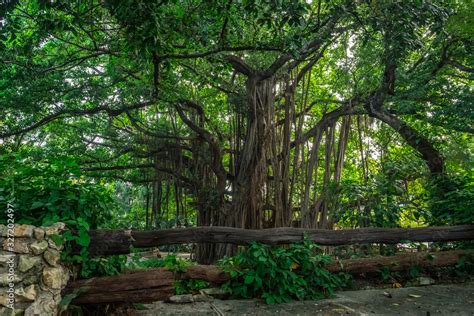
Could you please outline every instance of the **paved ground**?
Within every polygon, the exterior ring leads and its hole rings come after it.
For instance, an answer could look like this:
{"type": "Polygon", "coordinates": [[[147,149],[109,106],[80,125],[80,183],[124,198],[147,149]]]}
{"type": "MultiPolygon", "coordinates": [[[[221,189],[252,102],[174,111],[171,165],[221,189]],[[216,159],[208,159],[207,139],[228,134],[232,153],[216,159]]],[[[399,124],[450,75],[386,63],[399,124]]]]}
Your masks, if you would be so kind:
{"type": "Polygon", "coordinates": [[[160,302],[145,305],[148,310],[139,311],[139,315],[256,315],[290,315],[294,316],[301,315],[429,315],[474,315],[474,282],[469,283],[445,285],[435,285],[423,287],[410,287],[398,289],[378,289],[338,292],[334,298],[317,301],[309,301],[295,302],[277,305],[266,305],[262,302],[257,300],[214,300],[210,302],[204,302],[185,304],[175,304],[160,302]],[[387,297],[387,293],[392,297],[387,297]]]}

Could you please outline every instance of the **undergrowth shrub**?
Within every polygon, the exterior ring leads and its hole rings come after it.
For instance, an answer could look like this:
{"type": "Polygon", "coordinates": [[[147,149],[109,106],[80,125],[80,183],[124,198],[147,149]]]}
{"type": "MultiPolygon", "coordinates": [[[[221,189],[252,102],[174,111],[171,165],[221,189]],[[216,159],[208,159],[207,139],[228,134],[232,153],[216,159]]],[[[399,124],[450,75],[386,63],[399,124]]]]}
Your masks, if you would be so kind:
{"type": "Polygon", "coordinates": [[[233,257],[224,258],[219,263],[222,269],[230,273],[232,279],[224,284],[223,288],[229,292],[235,297],[246,298],[263,298],[267,304],[284,303],[292,300],[321,299],[331,295],[336,288],[347,286],[351,278],[345,274],[333,274],[323,267],[332,260],[329,256],[315,253],[318,247],[313,243],[305,239],[304,241],[286,246],[272,247],[253,242],[249,248],[233,257]]]}

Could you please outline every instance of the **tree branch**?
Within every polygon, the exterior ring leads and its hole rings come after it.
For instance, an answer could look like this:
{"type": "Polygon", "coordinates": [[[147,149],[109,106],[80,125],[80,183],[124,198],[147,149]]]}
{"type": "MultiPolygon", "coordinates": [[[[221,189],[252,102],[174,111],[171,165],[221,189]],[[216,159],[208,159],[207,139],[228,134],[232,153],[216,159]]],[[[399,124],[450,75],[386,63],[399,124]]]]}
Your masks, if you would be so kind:
{"type": "MultiPolygon", "coordinates": [[[[219,186],[221,189],[225,189],[225,185],[226,177],[227,173],[222,163],[222,152],[218,140],[212,134],[196,124],[192,120],[188,118],[179,104],[176,104],[175,107],[180,117],[185,124],[204,139],[210,146],[212,161],[211,167],[218,179],[219,186]]],[[[204,115],[202,107],[195,103],[189,100],[181,100],[182,104],[195,109],[200,112],[204,115]]]]}
{"type": "Polygon", "coordinates": [[[142,102],[124,108],[116,109],[112,109],[105,106],[101,106],[96,108],[90,109],[68,109],[60,110],[55,113],[49,115],[27,127],[15,131],[5,132],[0,134],[0,139],[9,137],[29,132],[47,124],[58,119],[69,117],[77,117],[81,116],[97,114],[103,112],[107,113],[110,117],[117,116],[128,111],[145,107],[153,103],[151,102],[142,102]]]}

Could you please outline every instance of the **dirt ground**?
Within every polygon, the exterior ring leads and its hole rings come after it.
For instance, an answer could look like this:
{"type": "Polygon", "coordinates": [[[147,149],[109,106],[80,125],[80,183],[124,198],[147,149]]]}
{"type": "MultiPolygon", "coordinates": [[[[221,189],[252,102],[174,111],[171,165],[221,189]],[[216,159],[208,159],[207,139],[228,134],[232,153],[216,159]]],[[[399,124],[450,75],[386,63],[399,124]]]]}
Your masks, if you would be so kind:
{"type": "Polygon", "coordinates": [[[185,304],[178,304],[159,302],[145,305],[147,310],[138,311],[138,315],[255,315],[290,315],[294,316],[299,315],[451,315],[474,315],[474,281],[470,283],[443,285],[434,285],[422,287],[411,287],[395,289],[377,289],[337,292],[334,298],[317,301],[304,301],[275,305],[267,305],[258,300],[219,300],[215,299],[209,302],[200,302],[185,304]]]}

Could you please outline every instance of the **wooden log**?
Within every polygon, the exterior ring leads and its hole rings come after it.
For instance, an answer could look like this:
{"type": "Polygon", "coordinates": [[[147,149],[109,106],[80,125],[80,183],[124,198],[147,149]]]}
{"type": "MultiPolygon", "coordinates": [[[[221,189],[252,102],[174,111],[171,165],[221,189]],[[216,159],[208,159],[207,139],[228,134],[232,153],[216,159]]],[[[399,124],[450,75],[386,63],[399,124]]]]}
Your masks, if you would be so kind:
{"type": "Polygon", "coordinates": [[[344,272],[352,274],[357,274],[378,272],[379,269],[385,267],[393,271],[401,271],[408,270],[410,267],[417,266],[424,268],[436,268],[448,266],[456,264],[461,256],[466,253],[462,250],[453,250],[451,251],[433,252],[429,253],[423,252],[404,254],[399,254],[392,256],[385,256],[366,258],[351,259],[338,261],[327,266],[328,270],[334,273],[340,272],[344,272]]]}
{"type": "MultiPolygon", "coordinates": [[[[174,295],[173,282],[177,279],[195,279],[204,280],[216,285],[221,284],[230,279],[230,275],[215,266],[196,265],[188,267],[185,272],[176,274],[169,271],[165,268],[160,268],[145,270],[138,270],[115,276],[93,278],[85,280],[74,281],[69,284],[63,292],[63,295],[73,292],[78,289],[86,287],[87,291],[74,299],[72,304],[99,304],[120,302],[139,303],[144,303],[159,300],[164,300],[174,295]]],[[[449,251],[426,253],[428,252],[400,254],[393,256],[343,260],[329,265],[325,268],[334,273],[343,272],[353,274],[370,273],[377,272],[382,267],[386,267],[393,271],[399,271],[406,270],[413,266],[418,266],[424,268],[437,268],[456,264],[461,256],[466,253],[462,250],[449,251]]]]}
{"type": "MultiPolygon", "coordinates": [[[[120,254],[126,254],[130,253],[130,247],[133,245],[132,240],[131,230],[90,230],[89,232],[91,239],[88,249],[91,256],[101,255],[120,254]]],[[[80,251],[80,247],[74,245],[75,251],[80,251]]]]}
{"type": "Polygon", "coordinates": [[[194,279],[205,280],[211,283],[216,284],[220,284],[230,279],[230,275],[222,270],[216,266],[210,265],[194,265],[196,266],[191,266],[187,268],[185,272],[178,277],[181,279],[194,279]]]}
{"type": "Polygon", "coordinates": [[[73,300],[73,304],[103,304],[123,302],[130,303],[145,303],[160,300],[164,300],[174,295],[175,291],[173,285],[175,279],[174,273],[164,268],[157,268],[155,269],[130,271],[126,273],[114,276],[99,277],[75,281],[68,285],[63,291],[63,295],[73,293],[75,290],[82,289],[81,294],[73,300]]]}
{"type": "Polygon", "coordinates": [[[272,245],[294,243],[302,240],[305,235],[312,241],[321,245],[342,245],[366,243],[376,243],[393,244],[407,242],[421,242],[474,240],[474,225],[462,225],[458,226],[425,227],[415,228],[369,228],[336,230],[314,229],[292,228],[288,227],[257,230],[251,230],[228,227],[198,227],[147,231],[94,230],[90,231],[91,241],[88,252],[93,256],[97,255],[128,254],[130,247],[140,248],[153,247],[169,244],[196,243],[227,243],[241,245],[247,245],[253,241],[272,245]]]}
{"type": "Polygon", "coordinates": [[[106,289],[99,293],[84,293],[72,300],[74,305],[100,304],[121,303],[150,303],[156,301],[165,300],[174,295],[175,291],[173,285],[169,285],[156,288],[148,288],[136,290],[111,292],[106,289]]]}
{"type": "Polygon", "coordinates": [[[115,276],[97,277],[88,279],[78,280],[69,285],[67,292],[71,292],[75,288],[87,288],[87,293],[91,294],[96,293],[101,293],[105,289],[109,292],[135,290],[147,288],[154,288],[171,285],[175,279],[196,279],[205,280],[214,284],[220,284],[229,279],[229,275],[216,266],[196,265],[194,266],[189,266],[184,273],[174,273],[166,268],[157,268],[142,270],[134,270],[115,276]]]}
{"type": "Polygon", "coordinates": [[[172,272],[165,268],[156,268],[154,269],[130,271],[126,273],[114,276],[98,277],[87,279],[74,281],[71,286],[74,288],[87,288],[87,293],[91,294],[104,292],[104,290],[108,292],[126,291],[142,289],[149,289],[172,285],[175,278],[173,272],[172,272]]]}

